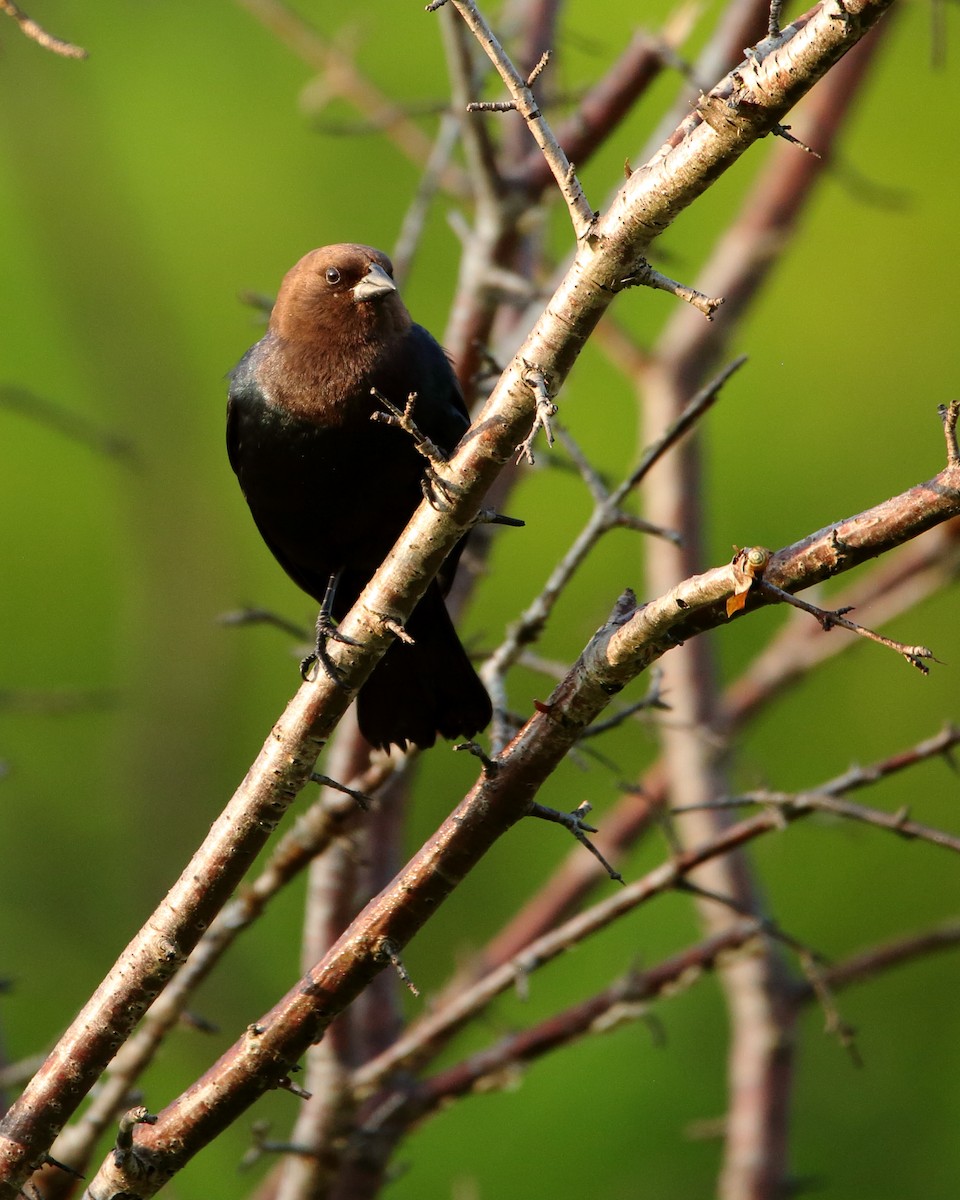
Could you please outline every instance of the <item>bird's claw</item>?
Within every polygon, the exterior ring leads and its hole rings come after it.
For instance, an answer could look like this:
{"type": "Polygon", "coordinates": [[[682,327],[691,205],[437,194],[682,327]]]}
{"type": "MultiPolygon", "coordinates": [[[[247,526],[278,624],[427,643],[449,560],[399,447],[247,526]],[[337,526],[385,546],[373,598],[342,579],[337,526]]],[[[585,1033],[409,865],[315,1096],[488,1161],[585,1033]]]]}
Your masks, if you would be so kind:
{"type": "Polygon", "coordinates": [[[463,494],[463,488],[459,485],[442,477],[432,466],[428,465],[421,480],[421,489],[425,498],[435,510],[443,514],[447,514],[451,511],[456,499],[463,494]]]}
{"type": "Polygon", "coordinates": [[[300,661],[300,675],[306,681],[316,681],[318,667],[322,667],[329,679],[337,686],[341,688],[345,686],[341,673],[328,654],[326,646],[328,641],[333,641],[350,646],[356,646],[360,644],[357,640],[343,633],[328,614],[321,612],[316,625],[316,642],[314,650],[300,661]]]}
{"type": "Polygon", "coordinates": [[[338,669],[329,657],[325,649],[318,646],[316,650],[303,658],[300,664],[300,672],[302,679],[306,682],[314,682],[318,677],[318,670],[321,666],[328,678],[339,688],[345,688],[344,681],[338,669]]]}

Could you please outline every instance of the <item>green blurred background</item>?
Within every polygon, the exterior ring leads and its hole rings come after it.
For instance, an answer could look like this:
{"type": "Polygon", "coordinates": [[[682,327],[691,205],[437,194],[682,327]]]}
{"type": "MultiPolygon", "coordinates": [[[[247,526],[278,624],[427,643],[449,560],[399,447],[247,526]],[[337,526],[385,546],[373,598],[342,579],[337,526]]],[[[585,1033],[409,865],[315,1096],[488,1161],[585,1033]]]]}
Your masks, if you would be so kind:
{"type": "MultiPolygon", "coordinates": [[[[345,239],[392,247],[419,174],[383,137],[343,131],[356,115],[338,102],[311,117],[301,99],[313,73],[236,4],[50,2],[29,11],[52,31],[89,48],[88,62],[58,60],[0,22],[0,540],[0,846],[0,973],[15,983],[0,1012],[8,1060],[42,1049],[62,1029],[163,894],[234,788],[298,680],[290,645],[275,629],[223,630],[216,615],[255,602],[309,625],[313,606],[278,570],[256,534],[223,453],[224,375],[261,330],[241,291],[274,293],[284,270],[312,246],[345,239]],[[112,458],[17,407],[23,389],[131,447],[112,458]],[[48,711],[49,697],[93,699],[78,711],[48,711]]],[[[779,546],[935,474],[944,459],[935,406],[957,395],[957,149],[948,120],[959,76],[948,44],[946,66],[933,67],[929,7],[903,8],[841,145],[843,161],[898,203],[872,206],[837,177],[825,179],[782,266],[737,341],[751,359],[707,422],[711,563],[725,560],[732,542],[779,546]]],[[[667,1040],[657,1046],[642,1023],[593,1040],[532,1068],[516,1091],[470,1099],[434,1120],[402,1147],[392,1197],[692,1197],[712,1194],[719,1145],[688,1138],[688,1125],[724,1111],[725,1018],[714,981],[658,1007],[667,1040]]],[[[842,1014],[860,1030],[861,1070],[808,1013],[799,1061],[793,1165],[828,1197],[956,1197],[960,1172],[960,955],[946,954],[843,996],[842,1014]]],[[[908,745],[959,716],[957,590],[930,600],[887,633],[931,646],[941,661],[926,680],[884,650],[859,644],[763,714],[741,746],[733,767],[741,784],[799,788],[908,745]]],[[[755,857],[779,920],[833,958],[956,913],[957,865],[945,851],[823,822],[804,824],[757,847],[755,857]]],[[[146,1080],[146,1103],[156,1111],[177,1094],[298,976],[300,889],[292,889],[242,942],[196,1002],[222,1033],[178,1032],[146,1080]]],[[[557,830],[520,826],[497,848],[411,949],[408,966],[428,993],[514,910],[568,849],[557,830]]],[[[409,3],[302,4],[301,11],[392,98],[440,106],[447,92],[435,18],[409,3]]],[[[503,535],[464,626],[490,645],[588,513],[581,486],[563,473],[540,470],[526,476],[510,505],[528,529],[503,535]]],[[[636,962],[653,962],[697,934],[689,903],[667,897],[535,977],[531,1002],[504,1001],[473,1045],[586,996],[636,962]]],[[[630,389],[588,348],[562,398],[564,420],[605,471],[623,471],[636,451],[637,419],[630,389]]],[[[572,659],[625,585],[642,586],[640,543],[617,533],[590,559],[542,643],[545,656],[572,659]]],[[[641,19],[654,28],[666,4],[570,3],[557,46],[556,83],[575,90],[601,75],[641,19]]],[[[661,240],[672,273],[691,283],[714,237],[737,206],[769,146],[759,146],[661,240]]],[[[454,285],[458,243],[438,202],[405,294],[416,318],[441,335],[454,285]]],[[[543,798],[605,807],[654,754],[655,733],[632,729],[604,747],[616,769],[566,767],[543,798]]],[[[939,761],[873,791],[869,801],[956,829],[958,781],[939,761]]],[[[654,127],[678,84],[666,77],[583,174],[589,198],[598,206],[654,127]]],[[[169,1194],[211,1200],[243,1194],[254,1179],[236,1174],[250,1124],[242,1122],[176,1179],[169,1194]]],[[[434,827],[474,778],[470,761],[439,748],[424,763],[410,842],[434,827]]],[[[725,675],[732,679],[783,620],[769,611],[714,638],[725,675]]],[[[662,293],[637,292],[618,300],[617,317],[648,342],[675,303],[662,293]]],[[[254,1113],[286,1131],[297,1102],[288,1094],[267,1097],[254,1113]]],[[[524,713],[549,684],[522,674],[510,699],[524,713]]],[[[629,861],[629,876],[663,857],[659,840],[629,861]]],[[[720,12],[708,4],[694,46],[720,12]]],[[[564,219],[556,216],[555,247],[568,244],[564,219]]]]}

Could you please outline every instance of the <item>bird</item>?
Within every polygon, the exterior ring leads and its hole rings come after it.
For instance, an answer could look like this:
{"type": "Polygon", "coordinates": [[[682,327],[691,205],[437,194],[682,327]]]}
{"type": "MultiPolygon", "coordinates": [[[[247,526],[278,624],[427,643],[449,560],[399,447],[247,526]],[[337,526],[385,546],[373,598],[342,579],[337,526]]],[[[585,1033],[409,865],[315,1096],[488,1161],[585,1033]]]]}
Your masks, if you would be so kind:
{"type": "MultiPolygon", "coordinates": [[[[469,428],[469,414],[450,359],[429,332],[412,320],[394,281],[392,263],[385,253],[364,244],[341,243],[312,250],[286,272],[264,337],[248,350],[228,377],[227,446],[229,460],[263,540],[287,575],[320,605],[316,653],[303,662],[321,665],[338,678],[324,648],[329,637],[347,640],[336,628],[396,541],[421,499],[428,466],[409,431],[374,418],[386,402],[402,411],[414,395],[412,415],[419,431],[447,455],[469,428]]],[[[444,602],[464,543],[462,538],[404,624],[411,642],[395,639],[357,695],[357,719],[362,736],[374,748],[432,747],[438,734],[447,739],[475,736],[491,720],[491,701],[458,637],[444,602]]]]}

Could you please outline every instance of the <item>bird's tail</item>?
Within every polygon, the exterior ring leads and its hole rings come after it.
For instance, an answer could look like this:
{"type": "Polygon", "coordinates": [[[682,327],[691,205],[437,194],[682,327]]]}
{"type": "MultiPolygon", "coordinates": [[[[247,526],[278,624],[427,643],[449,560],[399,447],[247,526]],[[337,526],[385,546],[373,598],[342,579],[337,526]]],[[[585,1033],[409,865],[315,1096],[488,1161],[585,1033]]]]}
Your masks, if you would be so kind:
{"type": "Polygon", "coordinates": [[[492,715],[490,699],[459,640],[437,582],[432,583],[405,626],[414,642],[411,646],[398,640],[391,646],[361,690],[357,700],[358,723],[365,739],[380,749],[395,744],[404,749],[409,742],[423,749],[434,745],[437,735],[450,739],[473,736],[488,724],[492,715]]]}

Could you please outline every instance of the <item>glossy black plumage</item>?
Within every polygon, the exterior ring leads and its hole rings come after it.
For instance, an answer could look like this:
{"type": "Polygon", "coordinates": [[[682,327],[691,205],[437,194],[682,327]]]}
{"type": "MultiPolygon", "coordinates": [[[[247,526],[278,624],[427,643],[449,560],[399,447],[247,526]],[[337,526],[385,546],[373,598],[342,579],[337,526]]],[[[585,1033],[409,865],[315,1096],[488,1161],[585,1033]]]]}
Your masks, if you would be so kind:
{"type": "MultiPolygon", "coordinates": [[[[312,251],[284,278],[266,336],[248,351],[231,375],[227,422],[228,454],[261,535],[290,578],[321,603],[331,576],[338,577],[331,615],[341,620],[391,548],[420,500],[425,463],[407,432],[370,419],[382,407],[370,389],[375,389],[402,410],[411,391],[417,394],[413,417],[422,431],[446,452],[453,448],[470,424],[457,381],[443,350],[425,329],[413,323],[393,283],[390,259],[370,247],[345,243],[312,251]]],[[[360,732],[375,746],[433,745],[437,733],[449,738],[474,735],[490,720],[490,702],[450,622],[443,598],[456,567],[457,548],[405,624],[415,644],[393,643],[358,695],[360,732]]]]}

